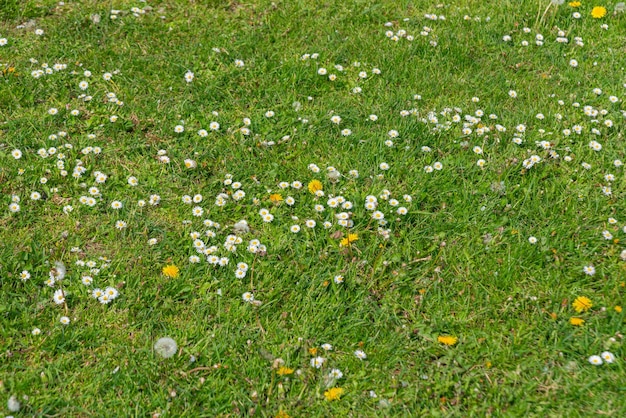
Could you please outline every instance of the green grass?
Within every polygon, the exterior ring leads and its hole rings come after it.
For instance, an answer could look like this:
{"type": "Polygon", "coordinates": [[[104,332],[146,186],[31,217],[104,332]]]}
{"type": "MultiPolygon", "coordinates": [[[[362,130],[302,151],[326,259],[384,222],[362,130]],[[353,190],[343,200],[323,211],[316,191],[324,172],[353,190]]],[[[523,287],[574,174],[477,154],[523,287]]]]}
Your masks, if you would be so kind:
{"type": "Polygon", "coordinates": [[[1,404],[0,414],[19,416],[385,416],[623,416],[626,411],[623,335],[626,256],[624,249],[625,176],[614,160],[626,161],[624,138],[624,13],[613,13],[615,2],[607,3],[607,17],[592,19],[592,4],[584,1],[576,20],[568,3],[546,9],[549,1],[456,2],[440,7],[430,2],[280,2],[189,2],[151,1],[147,12],[135,17],[130,9],[147,5],[128,1],[96,2],[6,1],[0,9],[0,65],[0,388],[4,401],[15,395],[23,405],[18,413],[1,404]],[[226,267],[212,266],[193,247],[193,231],[220,257],[231,258],[226,267]],[[376,196],[389,230],[386,240],[365,204],[368,195],[376,196]],[[251,227],[233,253],[222,246],[240,219],[251,227]],[[178,343],[177,355],[164,360],[153,349],[156,340],[167,335],[178,343]],[[116,287],[120,296],[106,305],[90,296],[92,288],[116,287]],[[67,266],[67,276],[51,288],[44,283],[58,260],[67,266]],[[587,359],[608,350],[615,362],[594,367],[587,359]],[[582,295],[594,303],[590,311],[577,313],[571,303],[582,295]],[[338,195],[353,203],[352,209],[331,208],[326,200],[338,195]],[[306,186],[314,179],[322,181],[325,197],[311,195],[306,186]],[[100,190],[93,208],[80,202],[94,185],[100,190]],[[327,401],[323,393],[333,386],[345,390],[340,400],[327,401]],[[334,214],[350,211],[353,227],[341,227],[334,214]],[[251,239],[258,239],[268,251],[254,254],[246,250],[251,239]],[[229,176],[246,192],[242,200],[234,201],[229,176]],[[181,268],[178,278],[166,278],[161,268],[172,264],[181,268]],[[415,39],[389,39],[384,32],[404,30],[415,39]],[[296,200],[294,205],[269,201],[274,192],[296,200]],[[235,278],[236,265],[244,261],[249,267],[244,278],[235,278]],[[65,64],[67,68],[46,75],[43,65],[65,64]],[[445,334],[459,338],[453,347],[437,342],[445,334]],[[279,182],[302,182],[302,189],[280,189],[279,182]],[[62,285],[66,299],[55,305],[52,295],[62,285]],[[534,154],[542,160],[526,170],[522,163],[534,154]],[[201,194],[203,201],[186,205],[181,198],[201,194]],[[512,141],[520,124],[525,126],[520,146],[512,141]],[[336,183],[326,173],[331,165],[342,174],[336,183]],[[230,196],[223,208],[214,204],[220,192],[230,196]],[[346,247],[339,243],[351,232],[359,239],[346,247]],[[319,370],[310,364],[316,355],[327,359],[319,370]],[[264,207],[275,217],[269,224],[258,213],[264,207]],[[244,292],[252,292],[259,306],[243,301],[244,292]],[[556,43],[559,28],[567,33],[568,43],[556,43]],[[464,134],[464,121],[483,112],[464,134]],[[137,205],[159,194],[159,205],[137,205]],[[333,368],[344,373],[340,380],[327,378],[333,368]],[[19,212],[9,210],[14,195],[19,197],[19,212]],[[37,150],[53,148],[54,154],[42,159],[37,150]],[[77,165],[86,169],[79,179],[71,176],[77,165]],[[170,163],[159,162],[159,150],[166,150],[170,163]],[[96,184],[97,170],[108,176],[105,183],[96,184]],[[250,118],[250,135],[243,134],[244,118],[250,118]],[[572,317],[585,319],[581,327],[569,324],[572,317]],[[100,154],[83,153],[86,147],[100,147],[100,154]],[[85,274],[94,278],[90,287],[80,282],[85,274]],[[599,111],[596,116],[585,116],[584,106],[599,111]],[[192,216],[195,205],[204,208],[203,216],[192,216]],[[589,148],[593,139],[603,146],[599,152],[589,148]],[[585,275],[583,267],[593,265],[596,275],[585,275]],[[107,93],[114,93],[123,106],[108,100],[107,93]],[[557,158],[538,143],[548,141],[557,158]],[[563,134],[579,124],[583,133],[563,134]],[[203,225],[205,218],[220,224],[217,228],[203,225]],[[544,36],[543,46],[535,45],[536,33],[544,36]],[[445,20],[428,20],[430,13],[445,16],[445,20]],[[282,362],[293,373],[278,374],[282,362]],[[185,159],[193,159],[198,167],[186,168],[185,159]],[[194,72],[193,82],[185,82],[186,71],[194,72]],[[425,171],[439,161],[442,170],[425,171]]]}

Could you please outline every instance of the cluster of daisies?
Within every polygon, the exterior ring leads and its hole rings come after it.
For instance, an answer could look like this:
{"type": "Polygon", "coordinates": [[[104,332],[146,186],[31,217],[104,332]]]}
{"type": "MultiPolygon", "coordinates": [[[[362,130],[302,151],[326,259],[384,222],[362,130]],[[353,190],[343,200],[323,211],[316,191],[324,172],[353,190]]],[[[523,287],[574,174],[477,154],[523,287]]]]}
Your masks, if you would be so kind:
{"type": "MultiPolygon", "coordinates": [[[[327,77],[327,79],[333,82],[343,77],[351,82],[351,84],[357,83],[350,91],[354,94],[359,94],[363,92],[361,85],[367,81],[372,75],[376,76],[382,74],[381,70],[377,67],[372,67],[371,70],[363,69],[367,65],[355,60],[350,66],[346,66],[339,64],[335,64],[329,67],[327,66],[319,65],[316,71],[319,76],[327,77]]],[[[303,61],[318,60],[320,55],[317,53],[305,53],[299,58],[303,61]]],[[[343,136],[349,136],[352,132],[349,129],[341,131],[343,136]]],[[[338,124],[340,122],[334,122],[338,124]]]]}
{"type": "MultiPolygon", "coordinates": [[[[386,22],[384,25],[387,30],[385,32],[385,36],[393,42],[397,42],[404,38],[406,41],[410,42],[415,41],[416,35],[409,33],[406,29],[400,28],[394,32],[390,28],[394,27],[394,22],[386,22]]],[[[419,37],[428,38],[430,46],[436,47],[438,44],[437,38],[433,34],[433,29],[429,26],[424,26],[419,29],[419,37]]],[[[429,14],[425,14],[423,19],[433,21],[442,21],[446,20],[445,15],[429,14]]],[[[404,18],[403,22],[409,22],[410,18],[404,18]]]]}

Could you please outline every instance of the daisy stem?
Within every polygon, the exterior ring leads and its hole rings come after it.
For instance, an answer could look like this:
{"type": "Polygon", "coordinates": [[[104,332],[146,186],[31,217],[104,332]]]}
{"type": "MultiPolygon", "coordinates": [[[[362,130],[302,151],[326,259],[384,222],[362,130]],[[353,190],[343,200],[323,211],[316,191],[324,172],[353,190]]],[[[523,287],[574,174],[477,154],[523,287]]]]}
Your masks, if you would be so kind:
{"type": "Polygon", "coordinates": [[[255,256],[252,263],[250,270],[250,291],[253,292],[254,290],[253,280],[254,268],[255,263],[257,258],[257,254],[255,252],[255,256]]]}

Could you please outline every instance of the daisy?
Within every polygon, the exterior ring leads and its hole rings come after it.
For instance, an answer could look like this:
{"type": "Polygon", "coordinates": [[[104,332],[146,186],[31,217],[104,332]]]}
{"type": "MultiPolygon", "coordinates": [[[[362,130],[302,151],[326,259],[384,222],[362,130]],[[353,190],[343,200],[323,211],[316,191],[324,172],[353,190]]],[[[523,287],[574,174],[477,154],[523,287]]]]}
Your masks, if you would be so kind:
{"type": "Polygon", "coordinates": [[[250,292],[245,292],[242,296],[242,298],[245,302],[252,303],[254,300],[254,295],[250,292]]]}
{"type": "Polygon", "coordinates": [[[596,273],[596,269],[591,265],[587,266],[584,266],[583,268],[583,272],[588,275],[591,276],[592,276],[596,273]]]}
{"type": "Polygon", "coordinates": [[[367,356],[365,352],[361,350],[356,350],[354,353],[354,354],[358,359],[363,360],[367,358],[367,356]]]}
{"type": "Polygon", "coordinates": [[[607,351],[603,352],[602,352],[600,356],[604,361],[605,363],[609,364],[614,362],[615,360],[615,356],[611,353],[607,351]]]}
{"type": "Polygon", "coordinates": [[[326,359],[322,357],[318,356],[313,358],[310,361],[311,367],[317,368],[317,369],[321,368],[326,361],[326,359]]]}
{"type": "Polygon", "coordinates": [[[116,288],[112,287],[107,287],[104,291],[104,295],[108,296],[111,300],[115,299],[119,295],[119,291],[116,288]]]}
{"type": "Polygon", "coordinates": [[[53,299],[56,304],[61,304],[65,302],[65,297],[64,293],[62,289],[57,289],[54,293],[53,299]]]}
{"type": "Polygon", "coordinates": [[[62,316],[60,319],[61,324],[66,325],[68,325],[70,323],[70,319],[66,316],[62,316]]]}
{"type": "Polygon", "coordinates": [[[602,357],[601,357],[597,355],[593,355],[589,357],[588,360],[592,365],[596,365],[597,366],[602,365],[603,362],[602,357]]]}

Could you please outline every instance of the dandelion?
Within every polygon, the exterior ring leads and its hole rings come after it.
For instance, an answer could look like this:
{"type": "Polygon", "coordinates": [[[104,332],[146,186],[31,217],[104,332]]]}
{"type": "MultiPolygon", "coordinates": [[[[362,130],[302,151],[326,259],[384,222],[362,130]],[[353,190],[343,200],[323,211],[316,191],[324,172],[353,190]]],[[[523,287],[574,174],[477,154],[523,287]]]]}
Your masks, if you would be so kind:
{"type": "Polygon", "coordinates": [[[570,324],[574,326],[580,326],[584,324],[586,322],[581,318],[575,317],[571,317],[570,320],[570,324]]]}
{"type": "Polygon", "coordinates": [[[289,375],[294,373],[294,369],[283,366],[280,366],[276,372],[276,373],[281,376],[289,375]]]}
{"type": "Polygon", "coordinates": [[[283,196],[282,198],[281,194],[275,193],[276,194],[271,194],[269,197],[270,201],[276,204],[281,202],[282,200],[283,202],[283,196]]]}
{"type": "Polygon", "coordinates": [[[605,7],[601,6],[595,6],[591,11],[591,16],[595,19],[603,18],[607,14],[607,10],[605,7]]]}
{"type": "Polygon", "coordinates": [[[581,296],[576,298],[572,304],[573,307],[577,313],[586,312],[590,309],[593,305],[590,299],[584,296],[581,296]]]}
{"type": "Polygon", "coordinates": [[[316,179],[309,182],[308,187],[309,192],[313,194],[323,189],[323,185],[322,184],[319,180],[316,179]]]}
{"type": "Polygon", "coordinates": [[[349,233],[347,237],[343,238],[340,242],[340,246],[345,247],[351,246],[353,242],[356,242],[359,238],[357,233],[349,233]]]}
{"type": "Polygon", "coordinates": [[[169,358],[175,355],[178,350],[177,343],[172,338],[168,337],[162,337],[157,340],[154,345],[154,351],[162,357],[165,358],[169,358]]]}
{"type": "Polygon", "coordinates": [[[11,396],[7,402],[7,407],[9,411],[13,412],[17,412],[19,411],[21,406],[20,403],[15,396],[11,396]]]}
{"type": "Polygon", "coordinates": [[[344,392],[345,392],[343,388],[338,387],[334,387],[329,389],[324,392],[324,397],[325,397],[327,401],[340,400],[340,399],[344,392]]]}
{"type": "Polygon", "coordinates": [[[180,271],[178,267],[174,265],[166,265],[166,266],[162,268],[162,272],[166,277],[173,278],[177,278],[179,275],[180,271]]]}
{"type": "Polygon", "coordinates": [[[458,338],[454,336],[451,336],[447,335],[445,336],[439,336],[437,339],[438,342],[448,346],[452,346],[458,343],[458,338]]]}

